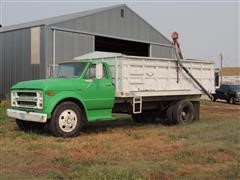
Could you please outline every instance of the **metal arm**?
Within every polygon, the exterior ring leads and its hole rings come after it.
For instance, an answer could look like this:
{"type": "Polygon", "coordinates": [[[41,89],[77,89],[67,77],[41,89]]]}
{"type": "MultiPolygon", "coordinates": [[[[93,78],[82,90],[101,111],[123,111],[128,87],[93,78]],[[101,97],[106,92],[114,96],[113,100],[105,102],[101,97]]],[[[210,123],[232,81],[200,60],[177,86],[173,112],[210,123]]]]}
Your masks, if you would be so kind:
{"type": "Polygon", "coordinates": [[[182,63],[180,60],[180,58],[183,59],[182,56],[183,58],[181,51],[179,47],[179,43],[177,42],[178,36],[178,35],[175,31],[172,35],[174,47],[174,49],[176,56],[178,65],[186,72],[189,76],[202,90],[212,101],[214,97],[213,98],[212,94],[207,91],[201,84],[189,71],[182,63]]]}

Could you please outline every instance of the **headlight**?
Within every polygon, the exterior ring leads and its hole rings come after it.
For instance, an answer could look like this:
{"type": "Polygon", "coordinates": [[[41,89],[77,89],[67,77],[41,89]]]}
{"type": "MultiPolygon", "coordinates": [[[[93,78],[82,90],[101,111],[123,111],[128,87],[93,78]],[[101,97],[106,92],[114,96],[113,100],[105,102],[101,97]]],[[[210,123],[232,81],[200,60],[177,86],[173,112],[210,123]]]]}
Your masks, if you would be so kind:
{"type": "Polygon", "coordinates": [[[12,107],[17,106],[17,102],[16,97],[17,99],[17,93],[13,91],[11,93],[11,106],[14,106],[12,107]]]}
{"type": "Polygon", "coordinates": [[[44,108],[43,107],[43,93],[44,92],[41,91],[37,92],[37,107],[40,109],[44,108]]]}

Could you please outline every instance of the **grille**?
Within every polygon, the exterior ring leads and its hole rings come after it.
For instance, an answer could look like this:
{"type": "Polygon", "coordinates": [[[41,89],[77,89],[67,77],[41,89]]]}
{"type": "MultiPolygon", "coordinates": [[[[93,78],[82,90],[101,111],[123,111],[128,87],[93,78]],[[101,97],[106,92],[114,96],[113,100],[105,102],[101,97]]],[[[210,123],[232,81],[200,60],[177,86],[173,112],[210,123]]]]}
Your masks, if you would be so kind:
{"type": "Polygon", "coordinates": [[[17,92],[17,96],[20,97],[31,97],[29,98],[35,97],[33,98],[37,97],[37,93],[35,92],[17,92]]]}
{"type": "Polygon", "coordinates": [[[37,106],[37,102],[23,101],[17,101],[17,103],[19,106],[26,107],[36,107],[37,106]]]}
{"type": "Polygon", "coordinates": [[[43,107],[43,95],[41,91],[12,91],[12,92],[11,96],[12,106],[18,107],[31,108],[42,109],[43,107]]]}

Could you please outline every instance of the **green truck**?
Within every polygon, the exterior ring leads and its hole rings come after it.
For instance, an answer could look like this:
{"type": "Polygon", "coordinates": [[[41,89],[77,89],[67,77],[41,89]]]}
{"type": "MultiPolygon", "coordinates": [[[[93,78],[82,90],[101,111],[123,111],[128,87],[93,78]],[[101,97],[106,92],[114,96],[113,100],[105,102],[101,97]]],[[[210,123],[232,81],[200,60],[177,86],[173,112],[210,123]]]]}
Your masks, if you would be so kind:
{"type": "MultiPolygon", "coordinates": [[[[44,128],[46,125],[54,136],[67,137],[77,136],[81,132],[81,128],[88,122],[113,119],[112,113],[125,113],[130,114],[135,121],[142,122],[152,119],[166,119],[169,124],[190,124],[194,119],[198,119],[199,111],[199,99],[202,93],[201,89],[182,71],[176,72],[176,60],[172,59],[127,56],[116,53],[107,53],[102,56],[89,55],[80,57],[74,60],[59,64],[54,73],[49,79],[25,81],[15,84],[11,89],[11,108],[7,109],[8,116],[16,119],[16,123],[21,130],[29,130],[35,128],[44,128]]],[[[182,60],[182,63],[199,78],[205,88],[210,91],[214,91],[214,70],[213,63],[208,61],[192,60],[182,60]]]]}

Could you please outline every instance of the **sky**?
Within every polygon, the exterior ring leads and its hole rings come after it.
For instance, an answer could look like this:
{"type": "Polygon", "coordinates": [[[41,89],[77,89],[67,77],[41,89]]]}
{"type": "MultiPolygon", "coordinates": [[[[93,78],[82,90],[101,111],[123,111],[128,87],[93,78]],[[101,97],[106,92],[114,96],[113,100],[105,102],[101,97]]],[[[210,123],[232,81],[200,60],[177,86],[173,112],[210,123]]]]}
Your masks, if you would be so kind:
{"type": "Polygon", "coordinates": [[[220,52],[223,56],[223,66],[236,66],[240,67],[239,46],[240,37],[239,34],[239,19],[240,21],[239,13],[240,1],[205,1],[194,0],[176,1],[159,1],[138,1],[134,0],[122,1],[108,1],[92,0],[86,1],[70,0],[66,1],[60,0],[0,0],[0,23],[4,26],[12,25],[40,19],[62,15],[77,12],[119,4],[126,4],[139,15],[147,21],[166,37],[170,39],[172,32],[177,31],[179,34],[179,39],[184,58],[203,59],[211,60],[215,62],[215,67],[220,67],[220,52]]]}

